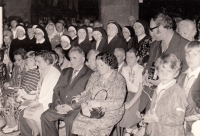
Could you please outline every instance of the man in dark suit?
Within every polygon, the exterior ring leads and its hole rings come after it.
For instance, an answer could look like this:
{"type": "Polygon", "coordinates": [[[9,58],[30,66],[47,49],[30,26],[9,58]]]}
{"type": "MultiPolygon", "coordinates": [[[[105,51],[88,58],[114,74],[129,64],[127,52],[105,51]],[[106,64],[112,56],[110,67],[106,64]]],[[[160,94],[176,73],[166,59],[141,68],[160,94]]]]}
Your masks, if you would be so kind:
{"type": "MultiPolygon", "coordinates": [[[[150,62],[152,63],[156,61],[156,59],[162,55],[170,53],[172,53],[180,60],[182,64],[182,68],[180,72],[181,73],[185,71],[188,67],[186,63],[185,57],[185,53],[184,49],[186,45],[189,41],[183,38],[177,33],[173,30],[173,23],[172,18],[167,15],[161,13],[151,19],[150,24],[150,28],[151,34],[155,39],[157,41],[161,41],[156,44],[162,47],[161,48],[161,49],[155,50],[153,55],[157,55],[158,53],[158,56],[152,56],[150,57],[154,57],[154,61],[150,62]]],[[[146,110],[148,110],[151,102],[149,96],[150,98],[153,94],[154,90],[149,88],[149,83],[155,85],[153,86],[157,86],[158,85],[160,81],[159,80],[153,81],[155,80],[148,80],[148,72],[146,72],[145,76],[146,78],[142,94],[140,100],[139,112],[142,112],[146,107],[146,110]]],[[[151,66],[153,64],[147,64],[151,66]]]]}
{"type": "MultiPolygon", "coordinates": [[[[73,134],[71,134],[71,129],[73,121],[79,112],[81,108],[72,106],[72,110],[69,110],[69,106],[71,103],[73,96],[79,95],[82,91],[83,92],[92,73],[92,71],[88,67],[84,65],[85,59],[85,55],[83,51],[83,50],[78,47],[74,47],[69,51],[70,60],[72,68],[68,68],[63,70],[59,79],[59,80],[54,89],[53,100],[53,102],[48,110],[42,114],[41,118],[42,128],[42,135],[45,136],[59,136],[58,131],[58,130],[55,125],[55,122],[59,120],[64,120],[66,129],[66,136],[73,136],[73,134]]],[[[32,136],[32,131],[29,126],[26,122],[25,118],[23,118],[23,110],[19,117],[20,119],[20,124],[21,136],[32,136]]]]}
{"type": "Polygon", "coordinates": [[[55,125],[55,122],[59,120],[64,120],[65,124],[66,132],[66,136],[74,136],[71,133],[72,124],[75,118],[81,109],[76,107],[72,107],[71,111],[69,106],[74,96],[80,95],[81,92],[83,92],[92,73],[92,70],[91,70],[84,65],[85,59],[85,55],[83,51],[78,47],[74,47],[69,51],[70,60],[72,68],[68,68],[63,70],[61,74],[60,78],[57,84],[54,89],[53,102],[48,110],[43,113],[41,117],[42,133],[43,136],[59,136],[58,131],[55,125]]]}
{"type": "Polygon", "coordinates": [[[114,50],[114,54],[117,59],[118,63],[118,72],[121,73],[122,71],[123,67],[127,66],[127,63],[125,61],[125,52],[123,48],[117,48],[114,50]]]}

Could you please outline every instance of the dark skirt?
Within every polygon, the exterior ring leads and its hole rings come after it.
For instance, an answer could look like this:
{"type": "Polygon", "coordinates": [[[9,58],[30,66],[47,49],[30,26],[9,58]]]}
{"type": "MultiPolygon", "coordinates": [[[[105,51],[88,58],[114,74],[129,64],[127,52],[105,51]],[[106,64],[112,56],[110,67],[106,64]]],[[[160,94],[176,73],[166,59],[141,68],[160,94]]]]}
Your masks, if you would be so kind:
{"type": "MultiPolygon", "coordinates": [[[[135,103],[136,104],[131,105],[133,106],[131,107],[127,110],[125,110],[125,113],[122,119],[119,124],[120,124],[120,127],[127,128],[132,128],[138,124],[141,120],[141,119],[137,117],[136,113],[138,110],[140,101],[140,97],[135,103]]],[[[127,97],[126,102],[130,102],[135,95],[135,93],[128,91],[128,93],[127,97]]]]}

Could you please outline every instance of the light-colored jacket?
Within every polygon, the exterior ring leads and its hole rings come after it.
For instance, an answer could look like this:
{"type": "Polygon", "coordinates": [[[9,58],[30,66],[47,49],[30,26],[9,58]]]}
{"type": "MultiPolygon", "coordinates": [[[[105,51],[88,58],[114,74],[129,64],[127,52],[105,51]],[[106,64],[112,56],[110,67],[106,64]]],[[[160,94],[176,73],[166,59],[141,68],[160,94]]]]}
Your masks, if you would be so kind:
{"type": "Polygon", "coordinates": [[[186,97],[184,92],[180,87],[178,84],[174,84],[165,91],[157,103],[157,105],[156,105],[157,95],[156,91],[154,91],[154,95],[153,96],[151,105],[150,110],[154,109],[155,105],[157,106],[156,107],[155,111],[158,117],[158,122],[149,123],[148,128],[147,130],[150,135],[151,136],[185,136],[184,132],[183,121],[184,123],[185,112],[187,104],[186,97]]]}
{"type": "Polygon", "coordinates": [[[42,84],[39,97],[39,101],[43,106],[44,111],[48,109],[49,108],[48,105],[50,103],[52,103],[53,91],[54,88],[57,83],[58,80],[60,76],[60,72],[53,66],[51,66],[49,70],[42,83],[42,84]]]}

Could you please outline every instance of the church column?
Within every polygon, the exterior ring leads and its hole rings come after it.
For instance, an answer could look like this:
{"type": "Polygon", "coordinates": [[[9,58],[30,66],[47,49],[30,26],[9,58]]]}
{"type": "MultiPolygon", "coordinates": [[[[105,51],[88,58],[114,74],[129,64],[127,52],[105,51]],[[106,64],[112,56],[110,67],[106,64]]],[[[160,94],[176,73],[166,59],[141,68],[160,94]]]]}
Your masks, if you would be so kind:
{"type": "Polygon", "coordinates": [[[128,25],[128,17],[130,16],[134,16],[137,20],[139,16],[139,0],[99,0],[100,8],[100,14],[102,23],[106,26],[109,20],[114,20],[116,21],[122,26],[128,25]]]}

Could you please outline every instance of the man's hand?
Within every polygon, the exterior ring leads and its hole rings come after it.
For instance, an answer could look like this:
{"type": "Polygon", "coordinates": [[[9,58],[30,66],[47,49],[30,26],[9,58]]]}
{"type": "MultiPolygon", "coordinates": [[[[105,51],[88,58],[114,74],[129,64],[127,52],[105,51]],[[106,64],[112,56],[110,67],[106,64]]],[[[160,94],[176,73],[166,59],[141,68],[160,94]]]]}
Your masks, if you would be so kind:
{"type": "Polygon", "coordinates": [[[151,80],[150,78],[149,83],[151,83],[153,85],[157,86],[162,82],[158,79],[159,80],[151,80]]]}
{"type": "Polygon", "coordinates": [[[69,105],[65,104],[61,105],[56,106],[57,113],[62,114],[67,114],[69,111],[73,110],[69,105]]]}
{"type": "Polygon", "coordinates": [[[146,70],[146,71],[142,78],[143,82],[143,85],[147,86],[151,86],[151,84],[149,82],[148,76],[149,78],[148,70],[146,70]]]}
{"type": "Polygon", "coordinates": [[[156,113],[154,112],[156,111],[152,111],[150,112],[149,110],[148,112],[144,117],[144,122],[149,123],[154,122],[158,122],[158,117],[156,113]]]}

